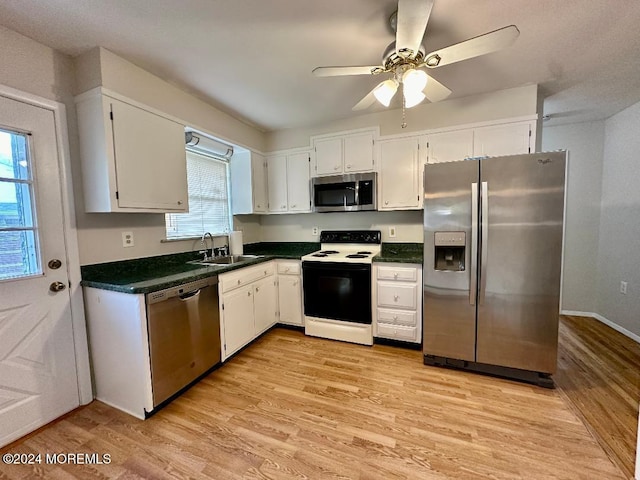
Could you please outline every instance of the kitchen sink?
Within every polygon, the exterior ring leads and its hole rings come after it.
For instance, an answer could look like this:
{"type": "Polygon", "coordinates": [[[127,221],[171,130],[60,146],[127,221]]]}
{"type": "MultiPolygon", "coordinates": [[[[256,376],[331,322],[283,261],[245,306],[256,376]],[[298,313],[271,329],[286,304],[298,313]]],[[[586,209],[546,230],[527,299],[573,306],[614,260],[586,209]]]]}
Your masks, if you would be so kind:
{"type": "Polygon", "coordinates": [[[228,265],[251,261],[263,257],[259,255],[229,255],[227,256],[223,256],[210,258],[205,260],[197,260],[186,262],[192,264],[207,265],[228,265]]]}

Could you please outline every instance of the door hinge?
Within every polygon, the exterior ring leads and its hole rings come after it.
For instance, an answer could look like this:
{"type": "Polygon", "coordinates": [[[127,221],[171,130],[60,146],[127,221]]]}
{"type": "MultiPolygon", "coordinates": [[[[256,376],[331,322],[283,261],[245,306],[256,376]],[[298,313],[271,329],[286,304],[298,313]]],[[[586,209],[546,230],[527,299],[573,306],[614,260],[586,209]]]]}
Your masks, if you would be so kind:
{"type": "Polygon", "coordinates": [[[430,145],[429,142],[427,142],[426,146],[428,149],[430,145]]]}
{"type": "Polygon", "coordinates": [[[110,117],[110,121],[111,119],[113,122],[114,116],[113,118],[113,113],[111,110],[109,113],[110,117]]]}
{"type": "Polygon", "coordinates": [[[532,131],[530,127],[529,129],[529,137],[533,136],[532,135],[532,131]]]}
{"type": "Polygon", "coordinates": [[[117,190],[115,193],[116,199],[119,199],[119,193],[117,190]]]}
{"type": "Polygon", "coordinates": [[[225,308],[223,303],[221,307],[222,307],[222,310],[226,309],[225,308]]]}
{"type": "Polygon", "coordinates": [[[420,195],[418,195],[417,198],[418,202],[420,199],[420,195]]]}
{"type": "Polygon", "coordinates": [[[529,145],[528,149],[528,153],[531,153],[531,148],[529,145]]]}

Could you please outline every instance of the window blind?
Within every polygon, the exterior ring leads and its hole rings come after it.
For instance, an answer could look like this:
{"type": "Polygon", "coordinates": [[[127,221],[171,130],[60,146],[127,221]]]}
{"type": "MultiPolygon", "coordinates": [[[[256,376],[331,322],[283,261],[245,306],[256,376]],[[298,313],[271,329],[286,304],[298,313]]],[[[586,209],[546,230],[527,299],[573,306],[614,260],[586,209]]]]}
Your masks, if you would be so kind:
{"type": "Polygon", "coordinates": [[[230,210],[228,180],[228,162],[188,150],[186,151],[189,206],[189,213],[166,214],[166,233],[168,239],[186,238],[200,236],[205,232],[209,232],[213,234],[227,234],[230,230],[230,210]]]}

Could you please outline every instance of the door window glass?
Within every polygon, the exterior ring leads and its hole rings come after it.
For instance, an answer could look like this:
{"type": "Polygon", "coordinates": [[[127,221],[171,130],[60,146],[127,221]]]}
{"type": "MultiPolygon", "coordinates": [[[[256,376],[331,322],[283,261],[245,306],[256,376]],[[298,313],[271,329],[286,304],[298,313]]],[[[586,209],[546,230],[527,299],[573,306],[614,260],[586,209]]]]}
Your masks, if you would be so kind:
{"type": "Polygon", "coordinates": [[[41,273],[38,243],[37,227],[35,214],[32,167],[29,152],[28,136],[21,133],[0,129],[0,280],[24,277],[41,273]]]}

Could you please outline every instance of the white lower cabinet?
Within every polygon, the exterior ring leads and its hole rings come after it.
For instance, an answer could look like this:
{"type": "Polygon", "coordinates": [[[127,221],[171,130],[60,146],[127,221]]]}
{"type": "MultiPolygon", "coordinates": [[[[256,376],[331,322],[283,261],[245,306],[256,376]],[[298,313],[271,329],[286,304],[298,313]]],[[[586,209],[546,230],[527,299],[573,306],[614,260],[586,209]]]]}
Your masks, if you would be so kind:
{"type": "Polygon", "coordinates": [[[278,278],[279,323],[290,325],[301,326],[304,324],[303,316],[302,301],[301,268],[300,261],[286,260],[278,260],[277,264],[278,278]]]}
{"type": "Polygon", "coordinates": [[[277,319],[277,301],[275,269],[275,262],[271,261],[220,275],[219,280],[220,303],[222,362],[276,323],[277,319]]]}
{"type": "Polygon", "coordinates": [[[374,324],[374,337],[385,338],[420,344],[422,333],[422,266],[412,264],[390,264],[374,264],[374,290],[373,294],[374,324]]]}

